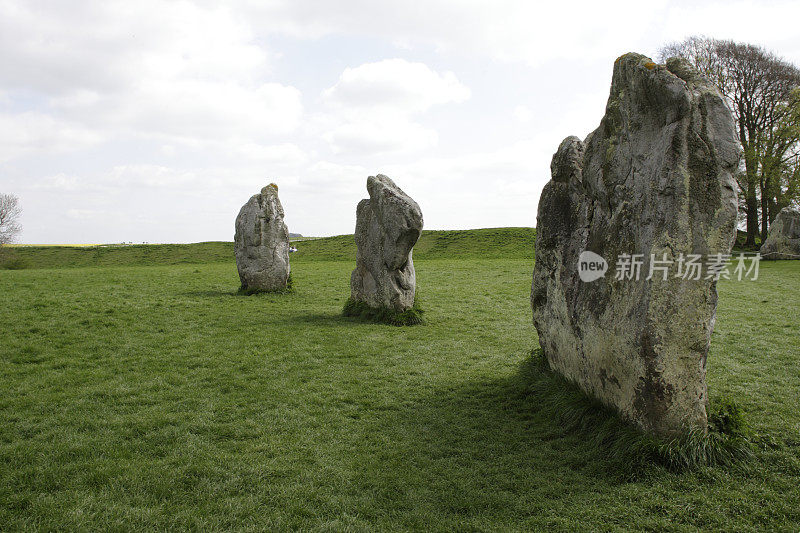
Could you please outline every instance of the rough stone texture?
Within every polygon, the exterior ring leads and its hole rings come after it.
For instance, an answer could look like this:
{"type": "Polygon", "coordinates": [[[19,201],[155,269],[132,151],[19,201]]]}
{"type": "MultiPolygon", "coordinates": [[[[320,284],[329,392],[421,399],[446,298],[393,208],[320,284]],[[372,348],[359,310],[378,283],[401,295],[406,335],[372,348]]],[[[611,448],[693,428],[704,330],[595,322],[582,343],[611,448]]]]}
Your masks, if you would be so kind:
{"type": "Polygon", "coordinates": [[[401,311],[411,308],[414,304],[416,280],[411,250],[421,234],[423,223],[422,213],[416,202],[407,195],[388,177],[381,174],[367,178],[367,188],[370,198],[361,200],[358,205],[355,238],[357,249],[357,265],[351,276],[351,296],[353,300],[363,302],[376,309],[385,308],[401,311]]]}
{"type": "Polygon", "coordinates": [[[785,207],[778,214],[769,229],[769,234],[767,239],[761,247],[760,252],[764,259],[800,259],[800,210],[792,207],[785,207]]]}
{"type": "Polygon", "coordinates": [[[241,209],[235,222],[235,253],[242,289],[272,291],[285,289],[290,271],[289,258],[289,239],[287,226],[284,222],[284,211],[278,197],[278,188],[274,183],[262,188],[260,194],[253,195],[241,209]]]}
{"type": "Polygon", "coordinates": [[[647,431],[667,437],[692,428],[707,429],[706,357],[715,319],[717,294],[714,280],[688,280],[677,277],[674,264],[666,281],[659,272],[648,282],[650,254],[676,261],[680,254],[702,254],[704,263],[708,255],[729,253],[735,236],[737,198],[732,174],[740,157],[733,119],[718,92],[687,63],[674,58],[661,66],[638,54],[626,54],[615,61],[610,95],[601,125],[583,141],[570,136],[561,143],[551,163],[552,180],[544,188],[538,208],[535,264],[531,297],[534,323],[549,366],[647,431]],[[578,273],[578,258],[583,250],[593,251],[609,261],[608,273],[596,281],[582,282],[578,273]],[[640,280],[616,280],[617,258],[621,254],[645,254],[640,280]]]}

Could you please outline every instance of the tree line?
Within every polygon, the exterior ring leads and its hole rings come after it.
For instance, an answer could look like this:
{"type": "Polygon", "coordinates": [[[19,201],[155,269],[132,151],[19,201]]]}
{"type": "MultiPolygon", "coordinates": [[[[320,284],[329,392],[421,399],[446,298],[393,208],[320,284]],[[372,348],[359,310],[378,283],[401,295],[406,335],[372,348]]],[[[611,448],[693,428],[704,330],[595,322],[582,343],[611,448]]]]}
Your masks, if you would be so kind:
{"type": "Polygon", "coordinates": [[[783,207],[800,204],[800,68],[757,45],[695,36],[682,41],[668,44],[659,50],[659,61],[664,62],[667,58],[679,56],[687,59],[711,82],[715,85],[726,100],[734,116],[743,156],[736,178],[739,189],[740,216],[746,227],[745,246],[753,247],[767,239],[770,224],[783,207]]]}

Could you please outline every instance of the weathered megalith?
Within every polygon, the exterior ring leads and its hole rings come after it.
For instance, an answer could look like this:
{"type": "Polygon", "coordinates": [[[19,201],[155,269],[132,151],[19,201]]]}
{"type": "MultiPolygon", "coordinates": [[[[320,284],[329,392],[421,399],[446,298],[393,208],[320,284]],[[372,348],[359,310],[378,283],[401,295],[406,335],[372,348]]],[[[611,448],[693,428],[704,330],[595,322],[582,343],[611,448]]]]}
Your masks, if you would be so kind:
{"type": "Polygon", "coordinates": [[[762,258],[770,260],[775,259],[800,259],[800,209],[792,207],[785,207],[778,214],[769,229],[769,234],[767,239],[760,248],[760,253],[762,258]]]}
{"type": "Polygon", "coordinates": [[[410,309],[414,305],[416,284],[415,271],[412,258],[412,249],[421,234],[423,223],[422,213],[417,203],[407,195],[387,176],[380,175],[368,177],[367,188],[370,198],[361,200],[358,205],[355,238],[357,249],[356,267],[351,274],[351,301],[363,303],[374,309],[386,309],[400,312],[410,309]]]}
{"type": "Polygon", "coordinates": [[[705,267],[698,280],[684,268],[692,253],[702,256],[701,266],[717,254],[729,254],[736,233],[737,199],[733,174],[740,156],[732,116],[718,92],[685,61],[674,58],[659,66],[640,54],[626,54],[615,61],[609,100],[601,124],[584,141],[570,136],[561,143],[551,163],[552,180],[545,186],[538,206],[536,252],[531,298],[534,323],[549,366],[645,430],[666,437],[694,428],[707,430],[706,359],[715,318],[717,300],[716,283],[705,267]],[[579,258],[583,252],[583,278],[579,272],[579,258]],[[637,277],[635,265],[641,260],[641,275],[637,277]]]}
{"type": "Polygon", "coordinates": [[[290,272],[289,257],[289,243],[288,230],[284,220],[284,211],[278,197],[278,187],[274,183],[262,188],[260,193],[252,196],[239,212],[235,225],[235,254],[242,291],[278,291],[286,289],[290,272]]]}

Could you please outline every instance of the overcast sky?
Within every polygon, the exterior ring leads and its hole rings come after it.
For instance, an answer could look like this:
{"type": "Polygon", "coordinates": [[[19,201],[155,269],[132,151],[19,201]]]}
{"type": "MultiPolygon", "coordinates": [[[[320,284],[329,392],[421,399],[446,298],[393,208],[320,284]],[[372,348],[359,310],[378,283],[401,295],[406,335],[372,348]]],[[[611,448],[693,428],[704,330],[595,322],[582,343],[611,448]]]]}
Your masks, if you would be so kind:
{"type": "Polygon", "coordinates": [[[353,233],[357,200],[366,197],[366,176],[386,173],[422,206],[426,229],[444,229],[535,225],[537,201],[548,178],[551,155],[566,135],[584,136],[597,126],[604,111],[614,59],[629,50],[655,56],[662,44],[696,34],[757,43],[800,65],[799,2],[564,2],[435,0],[247,1],[229,3],[149,0],[51,2],[0,0],[0,191],[18,195],[23,209],[23,243],[189,242],[233,239],[235,217],[242,204],[268,182],[277,182],[290,231],[314,236],[353,233]]]}

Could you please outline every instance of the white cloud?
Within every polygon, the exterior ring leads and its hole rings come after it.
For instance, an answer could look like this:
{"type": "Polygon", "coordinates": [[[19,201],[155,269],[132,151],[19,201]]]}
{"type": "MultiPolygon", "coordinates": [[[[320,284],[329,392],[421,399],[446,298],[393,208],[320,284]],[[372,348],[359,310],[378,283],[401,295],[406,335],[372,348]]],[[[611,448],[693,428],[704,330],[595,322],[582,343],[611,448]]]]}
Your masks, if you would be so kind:
{"type": "Polygon", "coordinates": [[[448,55],[476,56],[537,66],[555,59],[604,57],[609,50],[626,50],[628,44],[654,31],[667,1],[650,2],[644,12],[639,1],[621,0],[607,2],[557,3],[543,3],[524,0],[502,0],[494,2],[469,2],[449,0],[428,0],[422,9],[414,9],[405,1],[389,0],[381,2],[352,2],[348,7],[339,2],[277,2],[265,4],[254,1],[244,3],[256,28],[306,38],[317,38],[328,35],[358,33],[402,43],[415,43],[417,47],[426,46],[448,55]]]}
{"type": "Polygon", "coordinates": [[[355,209],[359,200],[367,196],[366,185],[367,176],[382,172],[379,168],[370,169],[358,164],[344,164],[326,160],[322,160],[312,164],[302,171],[297,180],[284,187],[281,180],[281,199],[287,215],[286,220],[291,232],[299,232],[308,236],[352,233],[355,223],[355,209]]]}
{"type": "Polygon", "coordinates": [[[581,62],[612,59],[627,51],[654,52],[666,41],[677,40],[698,33],[762,44],[789,54],[793,61],[800,61],[800,44],[796,38],[797,2],[793,0],[774,0],[766,2],[712,0],[703,2],[656,0],[648,3],[644,10],[640,1],[627,0],[534,3],[529,0],[499,0],[492,2],[453,0],[427,0],[421,9],[401,0],[335,2],[317,1],[266,2],[247,0],[240,4],[257,30],[314,40],[328,35],[364,35],[416,49],[432,49],[444,55],[471,57],[475,62],[487,59],[524,64],[535,67],[561,61],[567,69],[577,60],[581,62]]]}
{"type": "Polygon", "coordinates": [[[375,155],[400,152],[416,152],[435,146],[438,141],[438,133],[434,130],[410,121],[401,116],[374,117],[371,121],[348,122],[324,134],[323,138],[329,142],[332,150],[335,154],[358,155],[375,155]]]}
{"type": "Polygon", "coordinates": [[[798,5],[794,0],[773,0],[769,2],[761,2],[756,5],[745,1],[716,1],[705,3],[689,3],[670,6],[661,19],[663,26],[663,35],[669,36],[668,40],[680,40],[691,35],[706,35],[717,38],[755,43],[778,52],[796,63],[800,63],[800,40],[797,36],[798,5]]]}
{"type": "Polygon", "coordinates": [[[540,188],[550,179],[549,168],[542,169],[538,163],[542,158],[550,158],[554,149],[539,138],[520,141],[502,148],[448,157],[428,157],[411,163],[395,165],[389,169],[395,173],[404,175],[420,184],[436,189],[447,183],[448,187],[462,184],[472,186],[482,195],[493,190],[498,190],[498,184],[508,185],[512,183],[524,190],[530,192],[540,188]]]}
{"type": "Polygon", "coordinates": [[[119,165],[99,174],[73,175],[62,173],[44,177],[35,181],[30,188],[38,190],[52,190],[72,193],[87,192],[109,194],[118,194],[133,189],[156,188],[164,189],[173,188],[180,188],[197,180],[196,174],[192,171],[169,168],[165,166],[142,164],[138,165],[119,165]]]}
{"type": "Polygon", "coordinates": [[[383,111],[389,110],[396,113],[407,113],[422,112],[437,104],[458,103],[465,101],[470,97],[470,90],[460,83],[453,72],[436,73],[425,64],[396,58],[372,63],[367,63],[354,68],[346,68],[335,85],[323,92],[323,96],[327,101],[352,110],[356,109],[371,112],[377,109],[383,111]]]}
{"type": "Polygon", "coordinates": [[[104,214],[104,211],[93,210],[89,209],[68,209],[65,213],[66,217],[70,219],[77,220],[87,220],[94,219],[104,214]]]}
{"type": "Polygon", "coordinates": [[[252,87],[233,81],[216,81],[185,79],[143,79],[124,92],[109,93],[102,96],[95,92],[82,90],[55,97],[50,100],[53,112],[74,121],[82,121],[89,127],[105,132],[121,135],[156,136],[176,142],[190,142],[198,140],[228,140],[235,137],[248,137],[252,139],[264,139],[286,134],[296,129],[303,114],[302,97],[300,91],[293,87],[271,82],[252,87]]]}
{"type": "Polygon", "coordinates": [[[344,69],[335,85],[323,91],[323,99],[330,106],[336,125],[323,135],[335,154],[366,155],[417,152],[436,146],[438,139],[437,131],[410,118],[425,112],[435,105],[465,102],[470,96],[470,90],[459,81],[453,72],[437,73],[424,64],[395,58],[344,69]]]}
{"type": "Polygon", "coordinates": [[[275,145],[266,145],[250,142],[238,143],[234,141],[231,144],[230,148],[233,153],[252,161],[285,165],[292,166],[300,165],[306,163],[308,159],[307,154],[299,147],[295,144],[291,143],[286,143],[275,145]]]}
{"type": "Polygon", "coordinates": [[[77,191],[83,189],[83,184],[77,176],[69,175],[62,173],[58,173],[58,174],[42,178],[32,185],[32,189],[42,189],[60,191],[77,191]]]}
{"type": "Polygon", "coordinates": [[[351,165],[337,163],[323,160],[315,163],[308,168],[308,179],[302,181],[312,186],[316,183],[330,184],[334,190],[341,190],[342,186],[357,182],[362,178],[365,186],[367,177],[371,171],[364,166],[349,164],[351,165]]]}
{"type": "Polygon", "coordinates": [[[533,118],[533,114],[530,108],[524,105],[517,105],[513,111],[513,115],[516,120],[522,123],[530,122],[533,118]]]}
{"type": "Polygon", "coordinates": [[[135,188],[163,188],[180,189],[196,181],[197,177],[193,171],[175,169],[163,166],[142,164],[140,165],[122,165],[113,167],[104,177],[103,184],[111,188],[124,189],[135,188]]]}
{"type": "Polygon", "coordinates": [[[24,145],[51,144],[61,151],[85,145],[88,138],[109,140],[126,138],[157,139],[166,144],[191,144],[200,141],[224,142],[236,138],[259,144],[295,130],[303,113],[302,97],[297,88],[265,79],[269,72],[269,55],[245,18],[229,9],[184,1],[170,2],[147,0],[140,2],[109,1],[79,4],[0,2],[0,84],[6,97],[0,102],[11,108],[37,103],[37,116],[24,117],[23,138],[13,144],[5,137],[0,148],[5,159],[25,153],[24,145]]]}
{"type": "Polygon", "coordinates": [[[0,2],[0,48],[7,53],[0,54],[0,83],[6,86],[56,95],[82,90],[97,90],[102,92],[123,91],[142,79],[255,80],[268,68],[268,57],[264,48],[255,43],[250,24],[224,7],[211,7],[186,1],[167,2],[156,0],[129,2],[122,0],[105,0],[101,2],[0,2]]]}
{"type": "Polygon", "coordinates": [[[158,134],[179,139],[212,139],[225,140],[235,137],[248,137],[257,139],[289,133],[297,127],[303,111],[300,92],[294,88],[275,83],[267,83],[255,88],[244,87],[234,83],[182,80],[165,82],[159,81],[144,83],[132,94],[126,97],[136,102],[136,106],[128,106],[121,109],[110,106],[104,110],[111,122],[144,134],[158,134]]]}
{"type": "Polygon", "coordinates": [[[425,214],[426,227],[439,228],[451,228],[506,226],[535,226],[538,201],[542,187],[550,180],[549,167],[541,163],[550,160],[554,147],[550,146],[542,136],[516,142],[501,148],[448,157],[430,157],[409,163],[392,165],[383,170],[419,202],[425,214]]]}
{"type": "Polygon", "coordinates": [[[42,112],[24,112],[14,114],[0,113],[0,161],[5,161],[34,153],[42,155],[82,149],[101,142],[101,136],[97,133],[78,124],[56,118],[42,112]]]}

